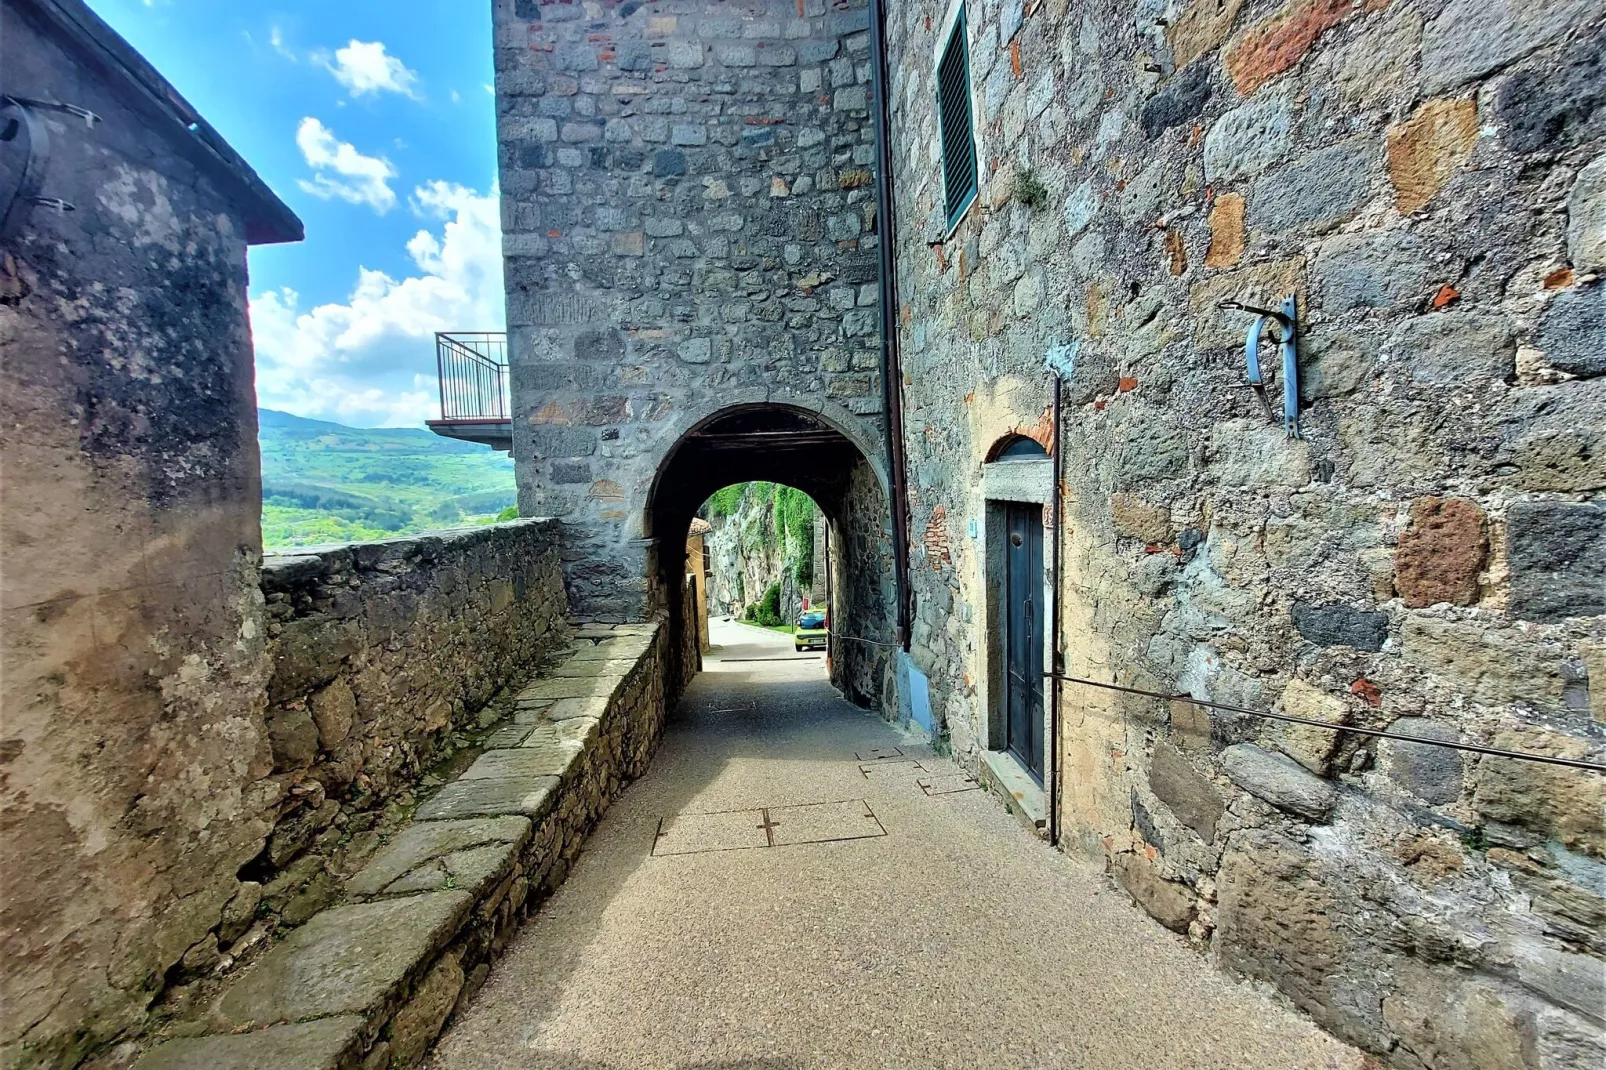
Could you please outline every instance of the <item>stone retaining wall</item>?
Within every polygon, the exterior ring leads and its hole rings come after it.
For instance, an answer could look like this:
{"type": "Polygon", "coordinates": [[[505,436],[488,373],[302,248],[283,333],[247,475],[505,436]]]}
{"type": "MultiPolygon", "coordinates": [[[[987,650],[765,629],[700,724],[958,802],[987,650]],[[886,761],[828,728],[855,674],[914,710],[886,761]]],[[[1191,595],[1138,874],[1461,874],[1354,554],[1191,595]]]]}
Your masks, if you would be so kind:
{"type": "Polygon", "coordinates": [[[344,881],[337,894],[344,902],[325,909],[289,935],[173,1033],[189,1033],[155,1047],[134,1064],[137,1070],[199,1070],[221,1066],[271,1065],[282,1070],[394,1070],[417,1065],[458,1004],[478,987],[526,914],[564,879],[588,832],[626,781],[643,773],[662,735],[667,699],[665,688],[668,630],[651,625],[582,626],[561,664],[518,694],[511,717],[485,740],[486,750],[458,777],[425,802],[379,853],[344,881]]]}
{"type": "Polygon", "coordinates": [[[238,964],[260,956],[278,936],[304,923],[341,895],[341,878],[373,854],[411,810],[419,784],[440,783],[427,770],[473,744],[472,734],[501,713],[492,698],[525,682],[569,637],[554,521],[526,521],[267,556],[261,572],[271,673],[265,722],[272,769],[253,784],[260,799],[256,856],[214,875],[232,886],[219,900],[225,905],[186,934],[148,1027],[189,1015],[238,964]]]}

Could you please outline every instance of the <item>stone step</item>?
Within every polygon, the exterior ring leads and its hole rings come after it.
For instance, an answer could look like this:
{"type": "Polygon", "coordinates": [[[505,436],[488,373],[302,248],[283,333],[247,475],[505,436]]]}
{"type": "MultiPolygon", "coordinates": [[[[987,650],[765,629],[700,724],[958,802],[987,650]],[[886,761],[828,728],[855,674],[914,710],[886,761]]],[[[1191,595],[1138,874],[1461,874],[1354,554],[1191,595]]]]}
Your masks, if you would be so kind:
{"type": "Polygon", "coordinates": [[[345,1015],[298,1024],[277,1026],[248,1034],[174,1039],[142,1055],[134,1064],[133,1070],[344,1070],[361,1058],[366,1021],[361,1015],[345,1015]]]}
{"type": "Polygon", "coordinates": [[[418,807],[410,825],[345,883],[346,904],[324,908],[226,986],[213,1005],[206,1026],[221,1035],[172,1039],[142,1055],[137,1070],[355,1070],[358,1065],[396,1069],[416,1065],[446,1021],[466,983],[465,968],[488,958],[504,945],[532,888],[547,887],[607,802],[608,792],[624,778],[617,741],[598,751],[605,727],[654,740],[663,720],[661,681],[641,683],[637,670],[660,671],[648,658],[656,648],[657,626],[587,626],[576,630],[586,638],[553,670],[520,693],[512,722],[496,729],[474,764],[418,807]]]}
{"type": "Polygon", "coordinates": [[[472,906],[473,896],[466,890],[451,890],[328,908],[294,931],[222,993],[213,1010],[218,1024],[229,1030],[300,1021],[321,1016],[354,1013],[368,1017],[385,1016],[386,1008],[443,948],[472,906]]]}
{"type": "MultiPolygon", "coordinates": [[[[506,816],[476,820],[419,822],[410,827],[346,883],[348,895],[367,898],[395,892],[397,883],[410,879],[417,884],[419,874],[436,872],[438,863],[445,863],[446,872],[457,876],[454,860],[465,854],[490,850],[498,851],[509,859],[528,843],[534,826],[525,816],[506,816]]],[[[459,878],[458,887],[465,887],[459,878]]]]}

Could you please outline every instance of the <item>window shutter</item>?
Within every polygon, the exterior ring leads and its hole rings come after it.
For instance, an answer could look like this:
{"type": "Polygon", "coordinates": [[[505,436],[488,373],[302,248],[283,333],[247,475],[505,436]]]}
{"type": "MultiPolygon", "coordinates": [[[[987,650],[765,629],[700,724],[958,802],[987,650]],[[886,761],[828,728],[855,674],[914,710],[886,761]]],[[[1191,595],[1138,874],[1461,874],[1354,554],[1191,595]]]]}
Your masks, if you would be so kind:
{"type": "Polygon", "coordinates": [[[948,225],[952,225],[977,194],[977,167],[974,145],[965,12],[962,6],[938,64],[937,77],[938,108],[942,146],[945,197],[948,225]]]}

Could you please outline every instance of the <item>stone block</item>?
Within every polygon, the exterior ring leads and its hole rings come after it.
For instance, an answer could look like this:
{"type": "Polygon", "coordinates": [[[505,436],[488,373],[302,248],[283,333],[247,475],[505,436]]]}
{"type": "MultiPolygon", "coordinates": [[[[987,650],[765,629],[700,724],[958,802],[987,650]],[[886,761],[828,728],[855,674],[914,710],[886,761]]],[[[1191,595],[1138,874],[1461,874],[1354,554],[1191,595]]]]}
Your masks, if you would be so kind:
{"type": "Polygon", "coordinates": [[[1216,824],[1224,811],[1224,802],[1210,780],[1195,769],[1175,747],[1163,740],[1156,743],[1148,777],[1149,786],[1154,795],[1169,807],[1178,820],[1196,832],[1208,844],[1214,843],[1216,824]]]}
{"type": "Polygon", "coordinates": [[[670,40],[666,46],[666,54],[669,65],[672,69],[694,69],[702,67],[704,63],[704,47],[701,41],[692,39],[670,40]]]}
{"type": "Polygon", "coordinates": [[[1205,259],[1206,267],[1227,268],[1237,263],[1245,250],[1245,201],[1243,195],[1236,193],[1224,193],[1216,198],[1208,217],[1211,239],[1205,259]]]}
{"type": "Polygon", "coordinates": [[[1362,135],[1306,154],[1257,180],[1249,195],[1250,222],[1253,230],[1270,234],[1323,232],[1353,217],[1372,193],[1374,174],[1375,141],[1362,135]]]}
{"type": "Polygon", "coordinates": [[[439,960],[420,984],[410,1000],[398,1011],[389,1024],[390,1067],[396,1070],[412,1067],[422,1060],[454,1008],[464,985],[464,974],[456,954],[448,954],[439,960]]]}
{"type": "Polygon", "coordinates": [[[1428,248],[1419,238],[1407,231],[1374,229],[1334,236],[1324,241],[1311,267],[1311,292],[1325,313],[1334,314],[1358,307],[1386,308],[1421,298],[1430,284],[1433,269],[1428,248]]]}
{"type": "Polygon", "coordinates": [[[1313,822],[1324,822],[1331,813],[1336,797],[1334,787],[1286,756],[1267,751],[1253,744],[1245,743],[1228,747],[1222,754],[1223,765],[1229,777],[1242,788],[1272,805],[1313,822]]]}
{"type": "Polygon", "coordinates": [[[1427,26],[1423,35],[1421,69],[1423,82],[1429,94],[1441,92],[1492,72],[1585,23],[1600,12],[1599,0],[1551,0],[1537,5],[1519,0],[1452,0],[1427,26]]]}
{"type": "Polygon", "coordinates": [[[1389,620],[1386,612],[1366,611],[1339,603],[1320,605],[1304,602],[1295,602],[1291,615],[1295,626],[1304,639],[1323,647],[1346,646],[1365,651],[1380,651],[1388,636],[1389,620]]]}
{"type": "Polygon", "coordinates": [[[1336,883],[1300,845],[1272,831],[1249,829],[1231,838],[1216,878],[1219,895],[1215,949],[1220,965],[1230,972],[1271,983],[1329,1030],[1346,1024],[1347,1015],[1335,1004],[1335,973],[1350,954],[1350,939],[1336,921],[1347,912],[1338,899],[1336,883]]]}
{"type": "Polygon", "coordinates": [[[491,844],[523,846],[531,833],[531,822],[521,815],[477,820],[420,822],[409,826],[385,849],[346,883],[346,891],[355,896],[375,896],[412,870],[434,859],[469,848],[491,844]]]}
{"type": "Polygon", "coordinates": [[[1149,544],[1165,544],[1170,542],[1173,532],[1169,508],[1148,502],[1136,494],[1125,492],[1118,492],[1111,495],[1110,502],[1113,525],[1118,535],[1135,538],[1149,544]]]}
{"type": "Polygon", "coordinates": [[[1449,311],[1417,316],[1407,320],[1397,329],[1389,344],[1391,357],[1406,367],[1414,381],[1442,387],[1477,387],[1492,381],[1509,382],[1515,374],[1516,343],[1511,323],[1501,312],[1449,311]]]}
{"type": "Polygon", "coordinates": [[[1521,620],[1558,621],[1573,617],[1598,616],[1606,612],[1606,505],[1597,503],[1522,502],[1513,504],[1508,511],[1508,561],[1510,572],[1510,612],[1521,620]]]}
{"type": "Polygon", "coordinates": [[[1410,119],[1390,127],[1387,133],[1387,167],[1398,210],[1407,215],[1422,209],[1465,163],[1476,144],[1479,126],[1475,101],[1470,98],[1441,98],[1425,102],[1410,119]]]}
{"type": "Polygon", "coordinates": [[[1478,579],[1488,555],[1484,513],[1474,502],[1464,499],[1427,496],[1412,501],[1409,526],[1400,536],[1395,562],[1395,584],[1407,607],[1420,608],[1443,602],[1458,605],[1471,605],[1478,599],[1478,579]]]}
{"type": "Polygon", "coordinates": [[[1168,929],[1185,934],[1195,915],[1194,896],[1186,886],[1164,879],[1147,859],[1135,853],[1123,853],[1113,860],[1112,867],[1117,878],[1138,905],[1168,929]]]}
{"type": "Polygon", "coordinates": [[[1310,450],[1307,441],[1287,438],[1282,428],[1263,419],[1250,418],[1223,421],[1212,426],[1206,464],[1218,481],[1226,486],[1272,486],[1299,487],[1310,483],[1310,450]]]}
{"type": "Polygon", "coordinates": [[[521,697],[540,699],[567,699],[597,697],[608,699],[616,693],[620,682],[618,677],[595,677],[589,678],[567,677],[546,677],[537,681],[521,693],[521,697]]]}
{"type": "Polygon", "coordinates": [[[1299,390],[1301,402],[1307,404],[1324,399],[1342,397],[1369,387],[1376,378],[1380,359],[1377,345],[1369,338],[1342,330],[1324,329],[1302,339],[1300,346],[1299,390]]]}
{"type": "Polygon", "coordinates": [[[311,715],[316,726],[320,743],[324,749],[332,751],[345,741],[355,720],[356,714],[355,697],[348,683],[343,679],[337,679],[313,695],[309,702],[311,715]]]}
{"type": "Polygon", "coordinates": [[[1291,145],[1291,105],[1287,96],[1277,96],[1244,104],[1218,117],[1205,137],[1203,158],[1206,181],[1213,183],[1226,183],[1252,176],[1281,160],[1289,152],[1291,145]]]}
{"type": "Polygon", "coordinates": [[[1474,703],[1496,706],[1525,701],[1546,708],[1560,703],[1563,690],[1559,657],[1479,624],[1448,621],[1409,615],[1401,628],[1402,654],[1405,663],[1427,671],[1474,703]]]}
{"type": "Polygon", "coordinates": [[[450,938],[471,904],[470,893],[454,890],[333,908],[320,913],[292,933],[224,991],[217,1004],[218,1016],[236,1026],[253,1026],[349,1013],[369,1014],[383,1007],[450,938]]]}
{"type": "MultiPolygon", "coordinates": [[[[1328,776],[1331,761],[1341,741],[1341,733],[1308,725],[1283,723],[1279,726],[1281,750],[1318,776],[1328,776]]],[[[1345,700],[1325,692],[1302,680],[1294,679],[1289,682],[1282,695],[1283,712],[1290,716],[1340,726],[1348,722],[1349,708],[1345,700]]]]}
{"type": "Polygon", "coordinates": [[[1211,95],[1213,70],[1207,63],[1185,68],[1167,82],[1157,94],[1146,102],[1140,112],[1140,124],[1146,136],[1152,139],[1172,127],[1192,120],[1201,114],[1211,95]]]}
{"type": "Polygon", "coordinates": [[[1166,27],[1165,34],[1177,68],[1186,67],[1198,57],[1217,48],[1227,36],[1245,0],[1190,0],[1182,14],[1166,27]]]}
{"type": "Polygon", "coordinates": [[[655,152],[653,158],[653,175],[660,177],[675,177],[684,176],[687,172],[687,164],[684,152],[673,149],[663,149],[655,152]]]}
{"type": "MultiPolygon", "coordinates": [[[[1566,850],[1606,858],[1606,776],[1512,759],[1487,757],[1480,760],[1472,803],[1483,818],[1525,828],[1544,838],[1557,840],[1566,850]]],[[[1503,749],[1600,762],[1606,757],[1600,744],[1562,732],[1535,726],[1515,726],[1495,732],[1490,745],[1503,749]]]]}
{"type": "Polygon", "coordinates": [[[319,744],[319,732],[311,715],[305,709],[271,709],[267,716],[267,729],[276,769],[289,770],[309,767],[317,757],[319,744]]]}
{"type": "MultiPolygon", "coordinates": [[[[1575,271],[1580,273],[1598,271],[1606,267],[1606,155],[1601,155],[1585,166],[1578,174],[1568,200],[1568,240],[1569,258],[1575,271]]],[[[1606,337],[1606,332],[1596,320],[1597,338],[1606,337]]],[[[1606,355],[1599,358],[1602,370],[1606,370],[1606,355]]],[[[1596,352],[1606,347],[1596,343],[1596,352]]]]}
{"type": "Polygon", "coordinates": [[[1135,412],[1123,429],[1117,481],[1121,487],[1132,488],[1144,486],[1152,480],[1184,477],[1189,470],[1189,452],[1186,432],[1164,413],[1145,409],[1135,412]]]}
{"type": "MultiPolygon", "coordinates": [[[[1379,740],[1377,746],[1381,765],[1391,780],[1410,793],[1432,805],[1448,804],[1459,798],[1463,788],[1464,758],[1457,750],[1429,745],[1379,740]]],[[[1422,717],[1397,718],[1386,730],[1394,735],[1454,742],[1459,737],[1453,728],[1422,717]]]]}
{"type": "Polygon", "coordinates": [[[1224,65],[1240,95],[1250,96],[1265,83],[1297,65],[1320,37],[1330,28],[1354,14],[1358,8],[1349,0],[1290,0],[1278,12],[1253,26],[1243,34],[1224,57],[1224,65]]]}
{"type": "Polygon", "coordinates": [[[462,775],[459,782],[481,780],[536,779],[551,776],[564,776],[579,757],[582,749],[579,744],[553,741],[532,745],[528,740],[522,747],[489,751],[482,754],[462,775]]]}
{"type": "Polygon", "coordinates": [[[1422,1062],[1418,1064],[1444,1070],[1519,1070],[1535,1065],[1523,1054],[1531,1048],[1529,1010],[1491,979],[1442,967],[1436,969],[1408,958],[1401,962],[1393,985],[1381,1004],[1384,1022],[1422,1062]]]}
{"type": "Polygon", "coordinates": [[[1597,282],[1568,289],[1556,296],[1542,312],[1535,340],[1549,364],[1561,371],[1584,378],[1590,378],[1606,374],[1606,283],[1597,282]]]}
{"type": "Polygon", "coordinates": [[[1598,137],[1606,130],[1606,36],[1586,33],[1579,36],[1561,59],[1536,62],[1504,79],[1496,92],[1494,114],[1504,129],[1504,141],[1513,152],[1524,153],[1541,151],[1558,152],[1598,137]]]}
{"type": "Polygon", "coordinates": [[[570,698],[556,701],[545,711],[544,716],[555,723],[575,718],[591,718],[600,720],[606,713],[609,701],[607,696],[594,696],[585,698],[570,698]]]}
{"type": "Polygon", "coordinates": [[[132,1070],[316,1070],[342,1070],[362,1054],[366,1021],[359,1015],[343,1015],[299,1024],[283,1025],[244,1034],[176,1039],[159,1044],[136,1060],[132,1070]]]}
{"type": "Polygon", "coordinates": [[[459,780],[447,785],[417,809],[415,819],[422,822],[505,815],[522,815],[536,821],[543,817],[553,808],[553,793],[560,782],[557,776],[538,777],[518,777],[496,780],[491,779],[459,780]]]}

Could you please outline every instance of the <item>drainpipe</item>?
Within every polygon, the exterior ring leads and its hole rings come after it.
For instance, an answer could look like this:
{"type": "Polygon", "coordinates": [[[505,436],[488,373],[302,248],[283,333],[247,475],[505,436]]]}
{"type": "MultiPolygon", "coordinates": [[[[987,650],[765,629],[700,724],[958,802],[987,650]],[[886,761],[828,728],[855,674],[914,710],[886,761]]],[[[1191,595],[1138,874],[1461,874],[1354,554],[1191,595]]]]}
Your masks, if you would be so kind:
{"type": "Polygon", "coordinates": [[[884,0],[868,0],[872,31],[872,91],[874,99],[874,130],[877,159],[877,223],[879,270],[880,373],[883,395],[884,432],[890,482],[896,600],[897,645],[906,652],[910,642],[910,609],[908,563],[908,528],[905,457],[903,446],[902,379],[897,330],[898,297],[894,254],[895,232],[892,198],[892,170],[889,129],[888,73],[884,0]]]}
{"type": "Polygon", "coordinates": [[[1060,830],[1060,752],[1059,741],[1062,677],[1065,672],[1062,644],[1062,531],[1063,511],[1061,490],[1063,473],[1061,396],[1063,382],[1056,372],[1053,377],[1052,423],[1053,431],[1051,511],[1053,531],[1053,541],[1051,557],[1051,588],[1053,595],[1051,612],[1052,654],[1049,741],[1048,827],[1050,844],[1058,846],[1060,830]]]}

